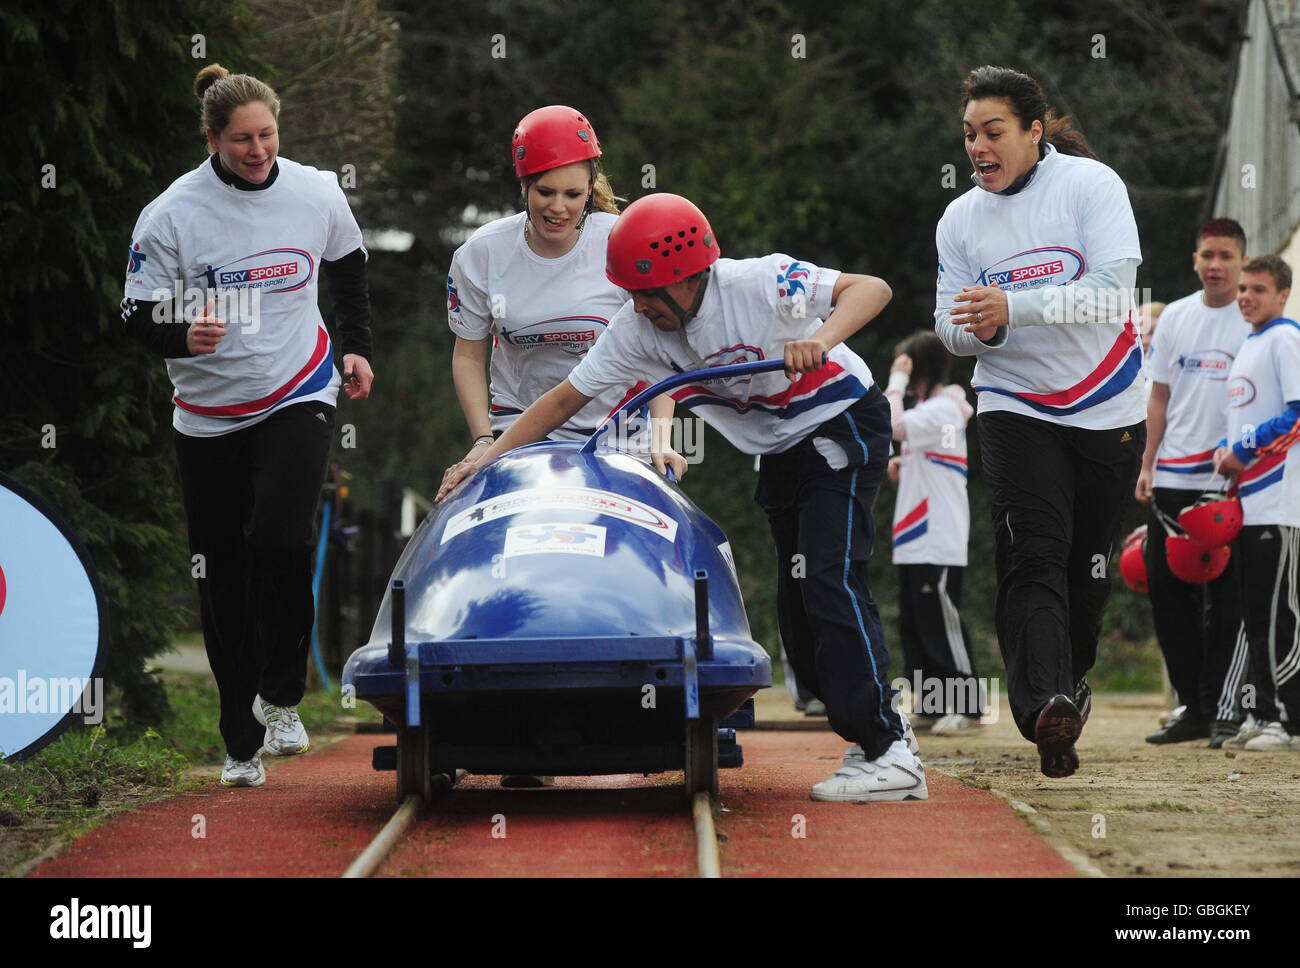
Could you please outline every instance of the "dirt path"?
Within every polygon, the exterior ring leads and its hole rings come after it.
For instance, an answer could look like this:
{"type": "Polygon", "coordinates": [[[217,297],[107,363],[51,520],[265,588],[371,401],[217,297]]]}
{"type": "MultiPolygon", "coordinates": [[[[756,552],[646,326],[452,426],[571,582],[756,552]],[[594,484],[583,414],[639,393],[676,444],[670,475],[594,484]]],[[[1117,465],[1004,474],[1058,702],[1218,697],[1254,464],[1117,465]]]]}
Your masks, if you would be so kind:
{"type": "Polygon", "coordinates": [[[1300,875],[1300,753],[1246,753],[1207,749],[1204,741],[1166,746],[1147,745],[1142,737],[1155,728],[1162,705],[1159,695],[1094,697],[1094,710],[1078,746],[1082,769],[1073,777],[1053,781],[1039,774],[1036,750],[1019,736],[1009,716],[960,739],[919,735],[924,763],[1034,810],[1024,817],[1055,844],[1080,853],[1087,861],[1075,864],[1088,874],[1090,864],[1107,876],[1292,877],[1300,875]]]}

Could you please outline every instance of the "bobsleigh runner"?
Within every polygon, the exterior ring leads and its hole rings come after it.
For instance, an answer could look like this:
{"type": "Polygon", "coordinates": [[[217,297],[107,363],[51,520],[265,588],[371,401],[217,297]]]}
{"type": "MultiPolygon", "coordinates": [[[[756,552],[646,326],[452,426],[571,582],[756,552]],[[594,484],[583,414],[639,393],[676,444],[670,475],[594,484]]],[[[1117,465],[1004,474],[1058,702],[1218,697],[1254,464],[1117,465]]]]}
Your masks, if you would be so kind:
{"type": "MultiPolygon", "coordinates": [[[[370,637],[347,661],[342,681],[397,726],[397,745],[375,749],[375,769],[396,769],[398,800],[413,794],[428,798],[460,770],[481,774],[596,775],[685,771],[686,794],[717,793],[717,768],[742,765],[732,726],[752,725],[752,695],[771,684],[771,660],[751,636],[726,535],[678,487],[632,455],[597,447],[604,435],[658,394],[701,377],[697,370],[663,381],[631,399],[585,442],[541,442],[518,448],[490,463],[461,485],[421,523],[397,563],[370,637]]],[[[783,368],[779,360],[711,368],[709,380],[783,368]]]]}

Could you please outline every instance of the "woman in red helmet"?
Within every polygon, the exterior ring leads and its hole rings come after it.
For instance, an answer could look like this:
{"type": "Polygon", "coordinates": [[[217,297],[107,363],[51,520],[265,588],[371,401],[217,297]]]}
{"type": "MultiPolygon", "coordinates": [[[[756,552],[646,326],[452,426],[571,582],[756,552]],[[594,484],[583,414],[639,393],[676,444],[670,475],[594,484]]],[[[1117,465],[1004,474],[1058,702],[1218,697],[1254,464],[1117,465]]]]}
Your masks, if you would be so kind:
{"type": "MultiPolygon", "coordinates": [[[[564,378],[593,345],[629,296],[604,276],[605,242],[618,214],[617,199],[597,160],[602,153],[593,127],[581,113],[569,106],[553,105],[533,111],[520,121],[514,133],[512,155],[526,210],[480,227],[454,254],[447,281],[448,323],[456,338],[452,364],[454,381],[472,441],[466,460],[482,453],[538,397],[564,378]],[[491,380],[484,374],[491,344],[491,380]]],[[[551,433],[553,439],[583,439],[624,399],[626,386],[596,398],[551,433]]],[[[665,439],[671,430],[672,400],[663,397],[650,407],[658,430],[665,439]]],[[[667,458],[680,478],[686,471],[685,461],[666,447],[655,448],[654,461],[661,471],[667,458]]]]}
{"type": "Polygon", "coordinates": [[[448,472],[439,500],[479,466],[514,447],[541,439],[599,395],[635,379],[660,379],[682,371],[769,359],[783,359],[786,371],[690,384],[672,393],[746,453],[763,455],[756,498],[767,514],[777,550],[779,629],[797,675],[825,703],[831,727],[853,745],[836,775],[812,787],[812,799],[855,802],[927,799],[926,780],[909,731],[893,701],[882,629],[866,576],[874,529],[871,505],[884,473],[891,439],[890,407],[863,360],[843,342],[880,312],[892,294],[880,278],[842,273],[779,254],[744,260],[721,259],[710,225],[697,207],[679,195],[655,194],[634,202],[619,218],[609,237],[606,273],[613,283],[632,292],[632,304],[624,306],[585,359],[523,414],[498,441],[448,472]]]}

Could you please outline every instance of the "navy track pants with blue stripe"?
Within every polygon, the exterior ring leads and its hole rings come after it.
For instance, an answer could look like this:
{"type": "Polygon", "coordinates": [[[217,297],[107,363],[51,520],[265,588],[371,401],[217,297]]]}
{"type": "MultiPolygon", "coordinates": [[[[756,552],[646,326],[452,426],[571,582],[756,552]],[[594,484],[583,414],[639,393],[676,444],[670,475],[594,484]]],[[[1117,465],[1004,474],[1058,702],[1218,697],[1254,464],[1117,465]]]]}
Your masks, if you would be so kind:
{"type": "Polygon", "coordinates": [[[766,512],[776,547],[779,625],[787,654],[799,680],[825,703],[831,727],[845,740],[860,744],[869,760],[880,756],[903,734],[889,681],[889,660],[878,610],[869,588],[868,568],[875,531],[871,508],[884,475],[889,452],[891,429],[889,405],[875,384],[866,395],[841,414],[824,422],[788,451],[763,456],[755,499],[766,512]]]}

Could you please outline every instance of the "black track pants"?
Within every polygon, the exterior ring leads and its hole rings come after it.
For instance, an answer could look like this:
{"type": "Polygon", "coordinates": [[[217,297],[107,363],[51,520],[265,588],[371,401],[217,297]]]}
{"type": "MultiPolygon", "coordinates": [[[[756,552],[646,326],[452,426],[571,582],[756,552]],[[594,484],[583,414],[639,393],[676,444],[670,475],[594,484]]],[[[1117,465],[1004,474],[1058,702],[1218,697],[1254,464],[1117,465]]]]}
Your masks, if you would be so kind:
{"type": "Polygon", "coordinates": [[[1032,741],[1038,712],[1058,693],[1073,697],[1076,684],[1094,664],[1104,607],[1110,592],[1110,557],[1121,519],[1136,480],[1145,441],[1145,424],[1094,432],[1000,411],[981,414],[978,419],[981,453],[995,535],[998,584],[995,613],[999,643],[1008,678],[1007,690],[1014,718],[1023,736],[1032,741]]]}
{"type": "Polygon", "coordinates": [[[903,734],[888,678],[889,659],[878,611],[868,585],[868,567],[875,530],[871,510],[888,459],[891,431],[888,402],[874,384],[868,394],[840,415],[825,422],[787,452],[763,456],[755,498],[767,514],[777,553],[778,619],[784,645],[798,680],[826,704],[830,725],[843,739],[860,744],[869,760],[880,756],[903,734]]]}
{"type": "Polygon", "coordinates": [[[899,585],[899,635],[905,659],[904,675],[912,683],[917,712],[929,715],[956,713],[977,717],[985,711],[985,698],[981,693],[973,663],[973,655],[967,630],[959,615],[963,567],[922,564],[897,565],[899,585]],[[936,709],[933,704],[940,695],[944,702],[936,709]]]}
{"type": "Polygon", "coordinates": [[[1282,721],[1292,735],[1300,734],[1300,587],[1300,528],[1274,525],[1252,526],[1244,527],[1235,545],[1239,560],[1243,613],[1250,646],[1252,671],[1251,680],[1257,692],[1243,699],[1244,709],[1263,721],[1282,721]]]}
{"type": "Polygon", "coordinates": [[[192,555],[201,555],[203,576],[197,580],[205,646],[221,699],[221,732],[229,755],[240,760],[251,758],[261,746],[265,732],[252,715],[255,694],[276,705],[295,706],[303,696],[314,611],[312,592],[315,511],[325,477],[334,424],[334,408],[318,401],[291,406],[246,429],[210,438],[174,434],[192,555]]]}

